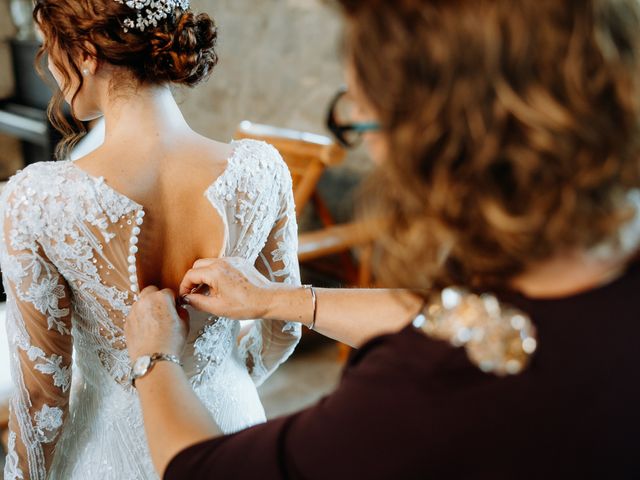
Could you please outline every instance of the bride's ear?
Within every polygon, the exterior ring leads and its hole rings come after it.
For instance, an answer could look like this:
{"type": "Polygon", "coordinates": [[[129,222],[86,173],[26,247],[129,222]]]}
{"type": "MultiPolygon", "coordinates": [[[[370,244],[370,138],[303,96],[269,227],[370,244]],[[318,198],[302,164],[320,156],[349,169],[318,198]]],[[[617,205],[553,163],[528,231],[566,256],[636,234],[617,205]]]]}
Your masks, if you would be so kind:
{"type": "Polygon", "coordinates": [[[85,41],[83,44],[81,63],[81,70],[83,73],[83,75],[95,75],[99,68],[99,62],[97,56],[97,51],[94,45],[90,43],[85,41]]]}

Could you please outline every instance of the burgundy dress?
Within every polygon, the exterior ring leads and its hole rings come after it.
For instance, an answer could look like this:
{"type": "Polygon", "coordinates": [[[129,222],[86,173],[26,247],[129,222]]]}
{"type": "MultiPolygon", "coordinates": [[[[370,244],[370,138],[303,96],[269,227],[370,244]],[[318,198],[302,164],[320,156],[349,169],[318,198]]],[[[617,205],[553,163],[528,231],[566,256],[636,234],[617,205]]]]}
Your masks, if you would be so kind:
{"type": "Polygon", "coordinates": [[[508,301],[530,315],[538,330],[538,349],[529,368],[518,376],[498,377],[483,373],[468,360],[465,350],[429,338],[410,325],[399,333],[376,338],[357,351],[349,362],[338,390],[310,409],[231,435],[195,445],[178,454],[169,465],[164,480],[203,479],[397,479],[428,478],[465,479],[640,478],[640,299],[640,268],[633,266],[623,277],[599,289],[558,300],[532,300],[517,296],[508,296],[508,301]]]}

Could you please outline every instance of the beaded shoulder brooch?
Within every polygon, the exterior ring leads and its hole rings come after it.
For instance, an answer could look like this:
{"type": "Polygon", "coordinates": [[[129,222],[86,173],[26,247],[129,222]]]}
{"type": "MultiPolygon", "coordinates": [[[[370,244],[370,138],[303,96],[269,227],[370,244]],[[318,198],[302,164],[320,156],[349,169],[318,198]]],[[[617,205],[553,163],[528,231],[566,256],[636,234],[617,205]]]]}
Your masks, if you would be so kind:
{"type": "Polygon", "coordinates": [[[501,304],[495,296],[490,294],[475,295],[459,288],[450,287],[443,290],[435,302],[429,303],[413,322],[414,327],[420,330],[430,337],[450,342],[453,346],[464,347],[471,362],[476,365],[484,372],[501,376],[518,374],[525,369],[537,347],[536,330],[530,318],[524,313],[514,308],[501,304]]]}

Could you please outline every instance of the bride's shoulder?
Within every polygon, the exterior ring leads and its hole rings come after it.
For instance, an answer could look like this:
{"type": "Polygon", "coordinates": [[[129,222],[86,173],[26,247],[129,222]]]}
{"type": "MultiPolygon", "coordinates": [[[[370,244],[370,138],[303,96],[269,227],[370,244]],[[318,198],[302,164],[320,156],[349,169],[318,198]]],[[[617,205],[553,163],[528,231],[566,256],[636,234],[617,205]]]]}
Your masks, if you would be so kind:
{"type": "MultiPolygon", "coordinates": [[[[191,165],[202,171],[218,171],[221,177],[217,182],[232,183],[239,181],[248,186],[251,181],[264,181],[268,179],[287,182],[287,177],[290,177],[288,168],[281,155],[276,148],[267,142],[253,139],[246,139],[234,140],[229,143],[224,143],[199,135],[193,141],[193,149],[186,152],[192,161],[191,165]]],[[[178,157],[185,155],[185,151],[181,151],[178,157]]]]}
{"type": "Polygon", "coordinates": [[[253,178],[266,178],[286,182],[291,180],[289,170],[281,155],[276,148],[267,142],[251,139],[245,139],[232,142],[233,152],[229,161],[228,170],[239,170],[244,173],[253,178]]]}
{"type": "Polygon", "coordinates": [[[69,193],[64,184],[67,167],[66,162],[39,162],[30,165],[19,171],[9,180],[2,190],[0,197],[0,231],[11,226],[11,234],[12,244],[26,246],[35,238],[39,236],[47,221],[49,211],[54,203],[62,205],[69,204],[60,197],[69,193]]]}
{"type": "MultiPolygon", "coordinates": [[[[292,188],[292,179],[288,167],[275,147],[265,142],[251,139],[245,139],[231,142],[232,151],[224,171],[209,188],[206,195],[213,201],[220,201],[223,205],[235,204],[238,209],[243,210],[250,209],[259,204],[259,208],[263,210],[280,208],[281,204],[291,196],[292,188]]],[[[244,218],[245,213],[238,213],[240,217],[244,218]]]]}
{"type": "Polygon", "coordinates": [[[51,190],[67,180],[67,169],[69,162],[65,161],[52,161],[48,162],[40,162],[29,165],[12,176],[2,190],[2,203],[4,204],[20,194],[20,198],[37,197],[50,194],[51,190]]]}

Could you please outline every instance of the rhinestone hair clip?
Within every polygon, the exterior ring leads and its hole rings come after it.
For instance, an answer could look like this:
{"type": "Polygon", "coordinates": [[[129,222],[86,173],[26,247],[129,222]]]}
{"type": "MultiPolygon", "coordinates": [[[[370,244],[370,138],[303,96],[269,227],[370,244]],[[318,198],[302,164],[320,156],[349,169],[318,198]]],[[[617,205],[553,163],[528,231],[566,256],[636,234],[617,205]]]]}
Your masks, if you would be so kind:
{"type": "Polygon", "coordinates": [[[113,0],[119,3],[125,5],[136,11],[137,17],[135,21],[131,18],[124,19],[124,31],[127,32],[131,29],[136,29],[142,32],[149,28],[154,28],[158,26],[158,22],[167,18],[177,7],[186,10],[191,6],[189,0],[113,0]]]}

